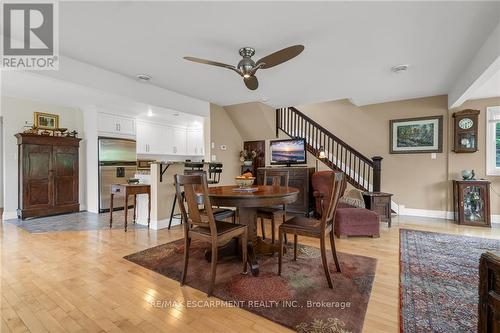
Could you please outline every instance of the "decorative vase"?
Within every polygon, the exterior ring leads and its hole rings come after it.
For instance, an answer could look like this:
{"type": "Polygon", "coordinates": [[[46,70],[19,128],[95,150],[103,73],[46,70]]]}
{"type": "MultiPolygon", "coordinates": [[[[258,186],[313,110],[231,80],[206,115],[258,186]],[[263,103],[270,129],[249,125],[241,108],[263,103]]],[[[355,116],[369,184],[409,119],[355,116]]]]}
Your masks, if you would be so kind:
{"type": "Polygon", "coordinates": [[[468,180],[473,179],[474,173],[474,171],[472,170],[462,170],[461,174],[463,179],[466,180],[468,180]]]}
{"type": "Polygon", "coordinates": [[[244,162],[243,160],[243,165],[246,166],[251,166],[253,165],[253,161],[251,160],[245,160],[244,162]]]}

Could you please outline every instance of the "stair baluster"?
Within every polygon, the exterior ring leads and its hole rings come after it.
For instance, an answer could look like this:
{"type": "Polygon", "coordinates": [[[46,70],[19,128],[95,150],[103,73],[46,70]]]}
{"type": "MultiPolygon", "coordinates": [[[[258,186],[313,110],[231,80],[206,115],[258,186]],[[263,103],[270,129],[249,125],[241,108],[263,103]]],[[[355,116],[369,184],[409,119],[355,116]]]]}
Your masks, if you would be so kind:
{"type": "Polygon", "coordinates": [[[291,137],[300,137],[305,139],[307,144],[307,150],[317,157],[321,147],[323,147],[326,157],[320,160],[330,168],[344,172],[350,184],[359,189],[367,191],[380,191],[381,175],[381,163],[382,157],[376,155],[370,159],[359,152],[329,131],[301,112],[293,107],[276,109],[276,137],[278,137],[280,130],[291,137]]]}

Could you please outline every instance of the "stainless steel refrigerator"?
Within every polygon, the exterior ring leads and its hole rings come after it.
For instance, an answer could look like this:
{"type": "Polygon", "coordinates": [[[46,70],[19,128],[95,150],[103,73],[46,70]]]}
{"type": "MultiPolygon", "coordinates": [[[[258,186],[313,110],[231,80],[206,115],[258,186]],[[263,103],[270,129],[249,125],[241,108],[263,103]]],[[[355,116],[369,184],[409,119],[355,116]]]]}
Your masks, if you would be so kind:
{"type": "MultiPolygon", "coordinates": [[[[110,188],[111,184],[126,183],[129,178],[134,178],[137,168],[136,142],[132,140],[108,138],[99,138],[98,142],[99,174],[99,212],[109,211],[110,205],[110,188]]],[[[114,209],[124,209],[124,198],[120,196],[114,198],[114,209]]]]}

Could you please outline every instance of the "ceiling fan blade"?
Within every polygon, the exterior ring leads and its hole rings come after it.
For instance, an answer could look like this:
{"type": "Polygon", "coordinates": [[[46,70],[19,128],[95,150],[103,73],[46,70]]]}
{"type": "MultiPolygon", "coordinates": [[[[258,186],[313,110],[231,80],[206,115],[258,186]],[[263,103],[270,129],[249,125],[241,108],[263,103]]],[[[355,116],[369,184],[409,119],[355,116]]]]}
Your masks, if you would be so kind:
{"type": "Polygon", "coordinates": [[[263,63],[262,67],[260,68],[265,69],[273,67],[289,60],[295,57],[301,53],[304,49],[304,45],[295,45],[283,49],[273,53],[257,61],[257,65],[263,63]]]}
{"type": "Polygon", "coordinates": [[[218,62],[204,59],[194,57],[186,56],[187,57],[182,57],[186,60],[203,64],[211,65],[225,68],[230,69],[237,72],[237,73],[241,75],[240,71],[235,67],[231,65],[218,62]]]}
{"type": "Polygon", "coordinates": [[[258,85],[258,80],[255,76],[251,76],[247,78],[244,78],[244,82],[247,88],[251,90],[255,90],[257,89],[259,84],[258,85]]]}

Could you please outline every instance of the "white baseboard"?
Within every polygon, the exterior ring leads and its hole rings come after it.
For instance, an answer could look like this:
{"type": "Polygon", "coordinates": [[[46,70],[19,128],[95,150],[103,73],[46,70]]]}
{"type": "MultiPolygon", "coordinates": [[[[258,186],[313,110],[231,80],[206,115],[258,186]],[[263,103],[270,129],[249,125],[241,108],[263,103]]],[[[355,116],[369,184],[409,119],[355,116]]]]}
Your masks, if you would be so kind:
{"type": "MultiPolygon", "coordinates": [[[[151,219],[150,224],[150,228],[154,230],[157,230],[167,228],[170,220],[168,217],[167,219],[155,220],[151,219]]],[[[136,223],[147,226],[147,219],[139,217],[136,223]]],[[[172,222],[171,226],[181,225],[180,224],[180,218],[175,218],[175,216],[172,220],[172,222]]]]}
{"type": "Polygon", "coordinates": [[[17,212],[15,211],[4,211],[2,215],[2,221],[13,219],[17,219],[17,212]]]}
{"type": "MultiPolygon", "coordinates": [[[[444,219],[453,220],[454,218],[454,212],[437,210],[429,210],[419,209],[407,208],[403,205],[398,205],[398,215],[409,216],[424,217],[444,219]]],[[[491,223],[500,223],[500,215],[495,215],[491,214],[491,223]]]]}

